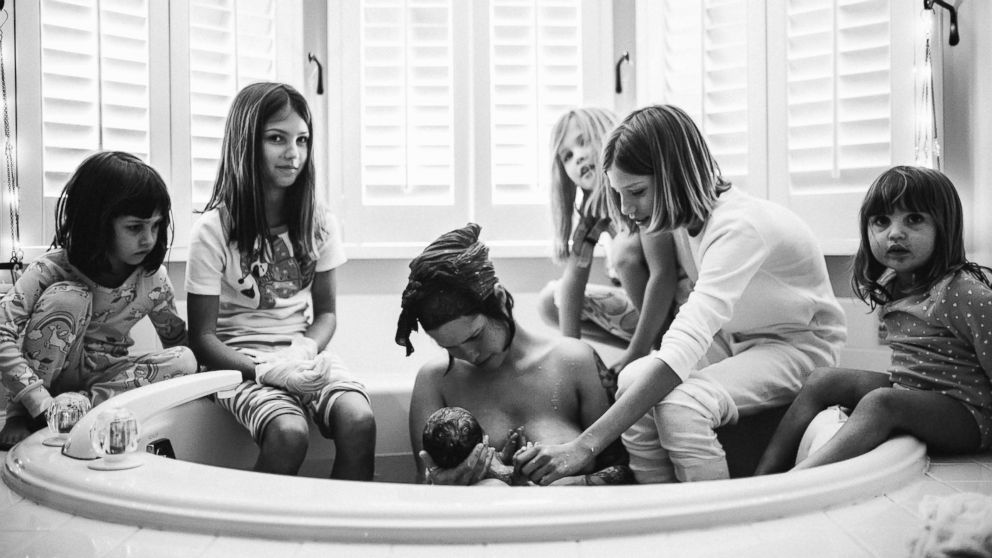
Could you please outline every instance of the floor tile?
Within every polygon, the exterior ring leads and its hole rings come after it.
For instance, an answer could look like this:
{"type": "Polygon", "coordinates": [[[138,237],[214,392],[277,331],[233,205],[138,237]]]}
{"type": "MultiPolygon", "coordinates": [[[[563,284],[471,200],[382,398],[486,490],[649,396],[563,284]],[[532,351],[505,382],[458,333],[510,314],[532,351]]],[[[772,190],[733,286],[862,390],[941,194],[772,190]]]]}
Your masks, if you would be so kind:
{"type": "Polygon", "coordinates": [[[40,506],[31,501],[24,499],[0,511],[0,527],[5,531],[44,531],[53,530],[68,522],[73,516],[68,514],[40,506]]]}
{"type": "Polygon", "coordinates": [[[141,529],[109,552],[105,558],[173,558],[178,557],[191,558],[205,555],[206,550],[216,537],[209,535],[186,533],[180,534],[152,529],[141,529]]]}
{"type": "Polygon", "coordinates": [[[629,557],[652,556],[660,556],[659,550],[669,547],[667,534],[654,534],[630,537],[614,537],[579,541],[579,557],[584,558],[598,558],[616,555],[622,548],[622,553],[629,557]]]}
{"type": "Polygon", "coordinates": [[[302,543],[297,542],[235,537],[216,537],[209,545],[201,556],[212,558],[292,558],[302,547],[302,543]]]}
{"type": "MultiPolygon", "coordinates": [[[[489,556],[484,545],[480,544],[467,544],[439,545],[421,544],[416,545],[404,544],[391,546],[390,558],[485,558],[489,556]]],[[[556,554],[533,554],[537,556],[559,556],[556,554]]],[[[513,554],[502,554],[500,558],[506,558],[513,554]]]]}
{"type": "Polygon", "coordinates": [[[877,498],[856,505],[837,508],[825,511],[828,518],[836,523],[849,535],[862,546],[879,558],[904,558],[910,543],[922,528],[923,524],[920,519],[900,506],[885,498],[877,498]]]}
{"type": "Polygon", "coordinates": [[[12,553],[3,556],[24,556],[34,558],[99,558],[104,556],[111,550],[136,532],[139,528],[99,522],[78,517],[74,517],[52,532],[33,532],[30,542],[19,547],[12,553]]]}
{"type": "MultiPolygon", "coordinates": [[[[18,494],[5,485],[3,482],[0,482],[0,510],[4,509],[17,503],[23,500],[23,497],[18,494]]],[[[0,461],[2,461],[1,457],[0,461]]]]}
{"type": "Polygon", "coordinates": [[[690,530],[670,533],[652,556],[669,556],[681,558],[769,558],[769,549],[748,524],[721,528],[717,530],[690,530]]]}
{"type": "Polygon", "coordinates": [[[940,497],[949,496],[960,492],[947,483],[941,482],[926,476],[922,481],[910,485],[886,494],[886,497],[910,513],[919,517],[919,505],[923,499],[929,496],[940,497]]]}
{"type": "Polygon", "coordinates": [[[385,544],[354,544],[307,542],[302,547],[292,558],[329,558],[333,557],[362,558],[403,558],[401,554],[394,553],[391,545],[385,544]]]}
{"type": "MultiPolygon", "coordinates": [[[[564,558],[576,558],[580,556],[579,543],[575,541],[557,541],[553,542],[517,543],[495,544],[488,544],[483,547],[483,553],[479,555],[485,558],[504,558],[520,556],[526,556],[564,558]]],[[[459,556],[456,554],[445,554],[445,556],[459,556]]],[[[403,554],[396,555],[405,558],[403,554]]]]}
{"type": "Polygon", "coordinates": [[[947,482],[960,481],[985,481],[992,482],[992,468],[986,467],[979,463],[974,461],[968,462],[946,463],[931,463],[927,475],[938,480],[947,482]]]}
{"type": "Polygon", "coordinates": [[[975,482],[967,481],[949,481],[947,484],[962,492],[974,492],[987,495],[992,495],[992,481],[975,482]]]}
{"type": "Polygon", "coordinates": [[[872,558],[870,552],[821,511],[810,514],[760,522],[751,525],[754,533],[763,543],[763,547],[769,549],[769,555],[780,556],[784,558],[799,556],[814,556],[818,558],[872,558]]]}

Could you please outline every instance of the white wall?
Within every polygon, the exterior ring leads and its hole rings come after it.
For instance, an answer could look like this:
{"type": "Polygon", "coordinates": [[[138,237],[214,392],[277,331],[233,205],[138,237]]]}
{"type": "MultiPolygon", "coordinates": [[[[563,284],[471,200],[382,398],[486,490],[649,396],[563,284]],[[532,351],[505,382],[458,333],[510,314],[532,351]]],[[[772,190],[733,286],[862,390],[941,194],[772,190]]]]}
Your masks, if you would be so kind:
{"type": "MultiPolygon", "coordinates": [[[[944,102],[944,170],[958,188],[966,211],[966,230],[969,258],[986,265],[992,265],[992,34],[992,3],[987,0],[957,0],[960,43],[952,47],[947,45],[947,31],[943,32],[944,50],[943,58],[944,102]]],[[[941,10],[945,30],[949,19],[946,11],[941,10]]]]}

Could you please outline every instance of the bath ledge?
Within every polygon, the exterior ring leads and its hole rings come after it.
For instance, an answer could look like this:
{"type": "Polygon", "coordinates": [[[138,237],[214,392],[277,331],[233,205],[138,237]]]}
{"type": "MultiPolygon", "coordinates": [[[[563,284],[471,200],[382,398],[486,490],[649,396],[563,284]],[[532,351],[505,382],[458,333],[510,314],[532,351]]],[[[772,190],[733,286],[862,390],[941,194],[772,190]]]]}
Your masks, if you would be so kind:
{"type": "MultiPolygon", "coordinates": [[[[68,457],[41,442],[48,434],[41,430],[8,452],[2,471],[3,480],[15,492],[42,505],[88,518],[158,529],[224,535],[312,541],[399,543],[483,543],[570,540],[636,535],[688,529],[704,529],[807,513],[870,499],[920,480],[928,464],[924,445],[909,436],[896,438],[863,456],[815,469],[753,478],[683,484],[600,487],[519,488],[426,486],[394,483],[366,483],[277,476],[180,461],[146,453],[136,455],[143,466],[123,471],[98,471],[88,468],[88,461],[68,457]]],[[[141,397],[134,397],[130,404],[141,405],[141,397]]]]}

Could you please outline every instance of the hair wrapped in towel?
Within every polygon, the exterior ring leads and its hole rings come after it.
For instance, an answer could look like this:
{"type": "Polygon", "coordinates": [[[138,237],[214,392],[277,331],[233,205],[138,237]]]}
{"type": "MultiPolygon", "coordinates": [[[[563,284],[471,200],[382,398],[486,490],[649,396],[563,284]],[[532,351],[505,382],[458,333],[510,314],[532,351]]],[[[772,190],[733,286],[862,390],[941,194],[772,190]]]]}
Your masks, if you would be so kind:
{"type": "Polygon", "coordinates": [[[408,283],[403,293],[395,340],[397,344],[405,346],[408,357],[414,350],[409,338],[411,331],[418,331],[418,322],[426,329],[433,329],[459,317],[474,314],[482,314],[508,321],[510,331],[507,346],[515,331],[512,318],[512,298],[506,292],[505,300],[497,294],[498,280],[486,245],[478,240],[481,227],[473,222],[444,234],[427,246],[422,253],[410,262],[408,283]]]}

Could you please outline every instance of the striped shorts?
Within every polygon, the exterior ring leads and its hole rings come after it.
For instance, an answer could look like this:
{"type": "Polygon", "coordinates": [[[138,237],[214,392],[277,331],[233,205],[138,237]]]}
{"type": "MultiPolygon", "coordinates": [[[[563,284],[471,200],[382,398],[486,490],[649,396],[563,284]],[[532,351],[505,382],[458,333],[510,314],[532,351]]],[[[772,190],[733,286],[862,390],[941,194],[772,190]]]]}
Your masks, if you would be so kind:
{"type": "Polygon", "coordinates": [[[332,430],[331,410],[336,399],[345,392],[351,391],[359,393],[371,404],[364,385],[352,377],[338,356],[325,350],[325,353],[332,355],[334,381],[325,386],[318,395],[306,401],[300,396],[272,386],[258,384],[254,381],[246,381],[241,383],[230,397],[216,399],[219,405],[233,414],[237,421],[250,432],[256,444],[260,444],[266,428],[272,420],[282,415],[287,414],[310,418],[318,427],[325,437],[330,437],[332,430]]]}

